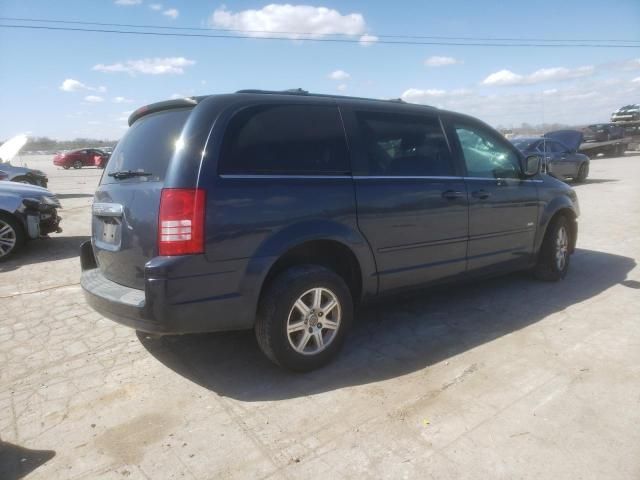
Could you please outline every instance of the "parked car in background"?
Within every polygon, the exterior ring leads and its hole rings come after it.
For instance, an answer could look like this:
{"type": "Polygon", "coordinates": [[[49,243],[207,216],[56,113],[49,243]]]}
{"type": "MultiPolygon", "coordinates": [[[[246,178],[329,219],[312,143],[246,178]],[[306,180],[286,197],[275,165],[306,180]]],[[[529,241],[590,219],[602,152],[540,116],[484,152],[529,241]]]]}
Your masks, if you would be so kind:
{"type": "Polygon", "coordinates": [[[614,122],[640,121],[640,104],[630,104],[632,105],[627,105],[620,108],[613,113],[611,117],[611,121],[614,122]]]}
{"type": "Polygon", "coordinates": [[[241,91],[234,94],[173,100],[142,107],[129,117],[130,128],[116,147],[97,189],[92,208],[92,240],[81,245],[82,284],[88,303],[106,317],[146,332],[166,335],[254,328],[258,344],[269,359],[286,368],[307,372],[328,362],[338,353],[353,317],[354,305],[382,295],[437,283],[532,268],[538,278],[555,281],[565,277],[577,237],[578,202],[574,190],[554,177],[540,174],[539,155],[524,156],[497,131],[473,117],[408,103],[311,94],[300,90],[285,92],[241,91]]]}
{"type": "Polygon", "coordinates": [[[544,159],[543,170],[561,179],[571,178],[577,182],[584,182],[588,176],[590,161],[589,157],[578,152],[582,139],[582,132],[567,130],[563,131],[546,133],[543,137],[521,137],[510,140],[524,155],[539,155],[544,159]]]}
{"type": "Polygon", "coordinates": [[[54,165],[63,167],[65,169],[73,168],[78,169],[87,166],[97,166],[101,168],[105,165],[108,159],[108,154],[98,149],[90,148],[82,149],[59,153],[54,156],[53,163],[54,165]]]}
{"type": "Polygon", "coordinates": [[[4,180],[8,180],[9,176],[7,173],[1,170],[0,171],[0,181],[4,180]]]}
{"type": "Polygon", "coordinates": [[[4,260],[17,251],[26,241],[39,238],[54,232],[61,232],[60,223],[60,218],[57,211],[61,206],[55,195],[45,188],[5,181],[0,183],[0,261],[4,260]]]}
{"type": "Polygon", "coordinates": [[[27,141],[27,135],[18,135],[4,142],[0,147],[0,169],[7,174],[7,179],[11,181],[39,186],[46,188],[48,183],[48,179],[45,173],[40,170],[12,165],[11,161],[16,157],[27,141]]]}
{"type": "Polygon", "coordinates": [[[582,130],[584,142],[597,142],[608,141],[617,139],[621,139],[625,136],[624,128],[619,125],[611,124],[594,124],[586,127],[582,130]]]}

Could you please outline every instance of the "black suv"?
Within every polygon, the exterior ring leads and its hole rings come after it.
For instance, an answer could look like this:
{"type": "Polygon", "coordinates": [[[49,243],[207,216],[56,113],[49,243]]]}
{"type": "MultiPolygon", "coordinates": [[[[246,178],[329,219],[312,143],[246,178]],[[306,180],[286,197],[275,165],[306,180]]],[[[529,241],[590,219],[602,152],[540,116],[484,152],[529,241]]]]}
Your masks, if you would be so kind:
{"type": "Polygon", "coordinates": [[[575,191],[560,181],[540,173],[539,156],[525,157],[494,129],[469,116],[401,102],[310,94],[298,90],[281,92],[249,91],[168,101],[143,107],[130,115],[130,128],[113,152],[93,201],[92,240],[81,247],[82,285],[89,303],[103,315],[139,330],[160,334],[177,334],[254,328],[261,349],[275,364],[304,372],[325,364],[339,351],[353,317],[354,305],[380,295],[453,280],[531,268],[541,280],[563,279],[576,243],[578,207],[575,191]]]}

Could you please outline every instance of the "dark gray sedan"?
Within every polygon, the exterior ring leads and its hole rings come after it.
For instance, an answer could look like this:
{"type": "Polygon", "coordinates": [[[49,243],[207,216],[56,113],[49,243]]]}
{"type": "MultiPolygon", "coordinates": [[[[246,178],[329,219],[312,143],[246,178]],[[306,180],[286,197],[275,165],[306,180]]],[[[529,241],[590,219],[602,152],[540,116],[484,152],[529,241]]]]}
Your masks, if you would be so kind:
{"type": "Polygon", "coordinates": [[[59,225],[60,221],[57,211],[61,206],[55,195],[47,189],[35,186],[6,181],[0,181],[0,262],[20,248],[27,240],[39,238],[53,232],[62,232],[59,225]]]}
{"type": "Polygon", "coordinates": [[[589,173],[589,157],[578,152],[583,137],[582,132],[569,130],[550,132],[541,137],[522,137],[511,139],[512,143],[525,155],[539,154],[543,159],[546,172],[561,179],[571,178],[577,182],[585,181],[589,173]]]}

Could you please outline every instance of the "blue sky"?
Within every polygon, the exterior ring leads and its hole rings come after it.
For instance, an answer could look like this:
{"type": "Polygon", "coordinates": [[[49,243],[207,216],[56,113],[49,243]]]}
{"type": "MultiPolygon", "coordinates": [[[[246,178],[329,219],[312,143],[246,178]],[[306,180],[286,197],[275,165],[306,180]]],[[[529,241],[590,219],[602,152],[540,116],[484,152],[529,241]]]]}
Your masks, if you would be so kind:
{"type": "Polygon", "coordinates": [[[510,48],[430,45],[387,45],[372,41],[364,47],[357,40],[387,34],[474,37],[510,37],[625,39],[640,41],[640,0],[491,2],[450,0],[445,2],[308,1],[303,4],[272,4],[256,1],[139,0],[0,0],[0,16],[56,19],[182,27],[211,27],[255,30],[344,33],[356,42],[344,44],[248,39],[199,39],[6,29],[0,28],[0,139],[21,133],[65,139],[83,136],[117,139],[125,132],[127,113],[141,105],[175,96],[228,92],[244,88],[281,89],[299,87],[315,92],[398,99],[434,105],[475,115],[494,125],[512,126],[525,122],[588,123],[607,120],[612,110],[624,104],[640,102],[640,43],[637,48],[510,48]]]}

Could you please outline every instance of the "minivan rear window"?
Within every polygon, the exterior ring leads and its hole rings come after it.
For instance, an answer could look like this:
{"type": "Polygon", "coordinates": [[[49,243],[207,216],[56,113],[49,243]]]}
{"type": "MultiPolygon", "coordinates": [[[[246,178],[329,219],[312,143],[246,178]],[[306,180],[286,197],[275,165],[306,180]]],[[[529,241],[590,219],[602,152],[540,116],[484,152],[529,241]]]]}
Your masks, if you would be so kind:
{"type": "Polygon", "coordinates": [[[219,174],[266,174],[289,175],[341,175],[350,173],[349,157],[344,132],[337,106],[321,105],[261,105],[246,108],[235,115],[231,120],[225,134],[219,166],[219,174]]]}
{"type": "Polygon", "coordinates": [[[101,183],[106,183],[148,181],[163,181],[170,160],[175,150],[176,142],[180,137],[184,125],[192,109],[193,108],[167,110],[145,116],[136,121],[129,129],[117,145],[107,164],[101,183]],[[145,172],[150,175],[130,177],[126,179],[117,179],[108,174],[128,170],[145,172]]]}

